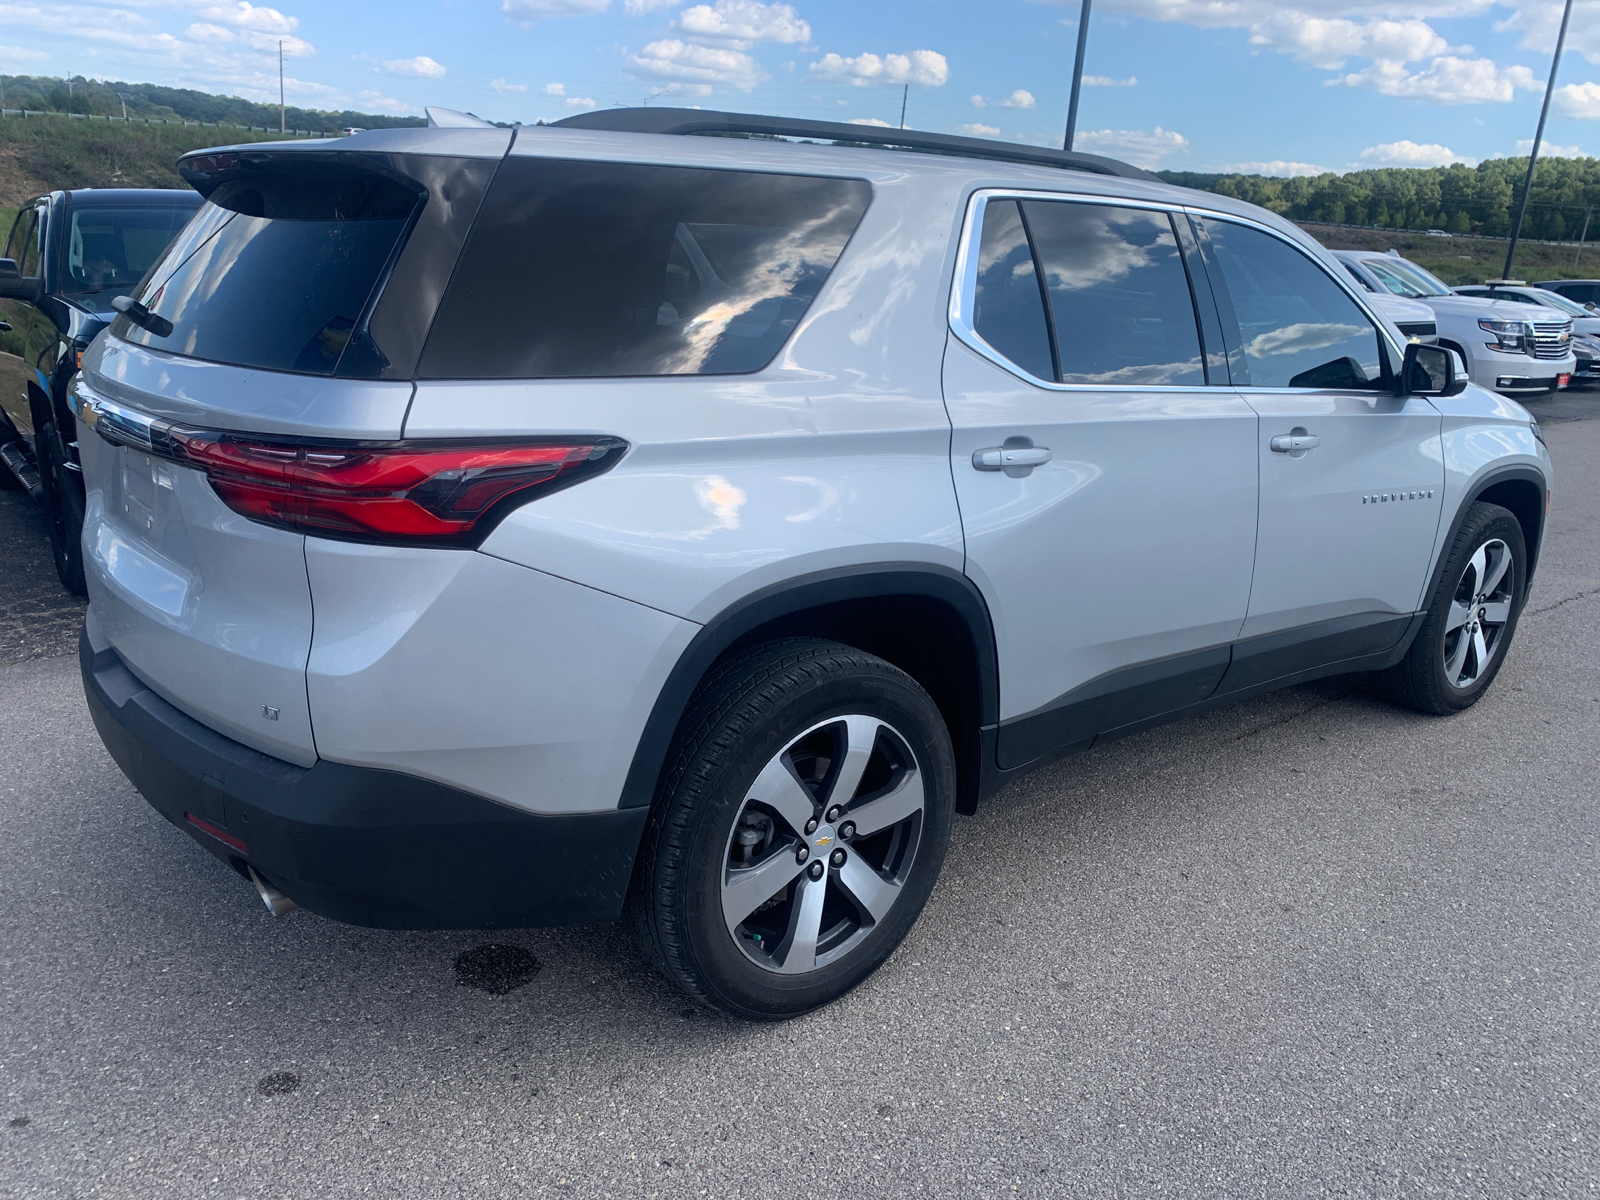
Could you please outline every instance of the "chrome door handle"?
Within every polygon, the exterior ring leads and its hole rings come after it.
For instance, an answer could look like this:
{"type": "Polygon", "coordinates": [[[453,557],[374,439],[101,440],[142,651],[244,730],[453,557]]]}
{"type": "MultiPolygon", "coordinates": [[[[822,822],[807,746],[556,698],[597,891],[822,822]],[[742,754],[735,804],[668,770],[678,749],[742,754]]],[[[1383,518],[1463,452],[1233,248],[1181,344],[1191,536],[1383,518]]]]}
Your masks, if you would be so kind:
{"type": "Polygon", "coordinates": [[[1271,451],[1298,456],[1320,445],[1320,437],[1301,430],[1297,430],[1291,434],[1274,436],[1270,441],[1271,451]]]}
{"type": "Polygon", "coordinates": [[[972,455],[973,466],[980,471],[1005,471],[1009,474],[1013,470],[1023,473],[1049,462],[1053,456],[1049,448],[1029,445],[1009,446],[993,447],[976,450],[972,455]]]}

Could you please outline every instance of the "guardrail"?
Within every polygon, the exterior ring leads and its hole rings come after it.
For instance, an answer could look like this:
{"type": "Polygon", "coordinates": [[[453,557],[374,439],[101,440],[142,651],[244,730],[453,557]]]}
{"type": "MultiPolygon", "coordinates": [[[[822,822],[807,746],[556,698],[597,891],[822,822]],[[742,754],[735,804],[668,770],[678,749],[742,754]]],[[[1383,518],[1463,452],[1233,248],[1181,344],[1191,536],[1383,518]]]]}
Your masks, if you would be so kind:
{"type": "Polygon", "coordinates": [[[122,124],[142,124],[150,126],[192,127],[207,128],[238,129],[253,132],[279,133],[285,137],[300,137],[319,138],[336,136],[325,131],[285,130],[274,130],[266,126],[244,125],[233,123],[189,121],[180,119],[111,116],[18,109],[14,110],[0,108],[0,118],[30,119],[39,118],[62,118],[75,120],[100,121],[122,124]]]}
{"type": "MultiPolygon", "coordinates": [[[[1509,242],[1508,236],[1466,233],[1460,234],[1430,235],[1424,230],[1304,220],[1294,222],[1302,227],[1309,226],[1355,230],[1395,235],[1434,236],[1441,242],[1448,240],[1467,240],[1509,242]]],[[[1521,237],[1518,244],[1528,244],[1571,247],[1575,248],[1580,244],[1576,239],[1555,241],[1521,237]]]]}

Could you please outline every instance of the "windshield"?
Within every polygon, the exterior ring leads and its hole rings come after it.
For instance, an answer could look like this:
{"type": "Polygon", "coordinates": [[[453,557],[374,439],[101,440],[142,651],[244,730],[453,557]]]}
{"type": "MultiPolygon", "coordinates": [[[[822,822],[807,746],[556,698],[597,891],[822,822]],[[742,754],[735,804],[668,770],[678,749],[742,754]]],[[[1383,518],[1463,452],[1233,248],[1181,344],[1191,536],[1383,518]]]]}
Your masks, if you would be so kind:
{"type": "Polygon", "coordinates": [[[1397,257],[1365,258],[1362,263],[1394,294],[1413,299],[1434,296],[1446,296],[1452,294],[1451,289],[1441,281],[1415,264],[1397,257]]]}
{"type": "Polygon", "coordinates": [[[91,294],[114,288],[128,290],[138,283],[197,209],[193,205],[171,206],[141,205],[122,208],[72,207],[68,241],[66,293],[91,294]]]}
{"type": "Polygon", "coordinates": [[[1540,291],[1535,298],[1535,302],[1557,309],[1570,315],[1585,317],[1594,315],[1589,309],[1557,293],[1540,291]]]}

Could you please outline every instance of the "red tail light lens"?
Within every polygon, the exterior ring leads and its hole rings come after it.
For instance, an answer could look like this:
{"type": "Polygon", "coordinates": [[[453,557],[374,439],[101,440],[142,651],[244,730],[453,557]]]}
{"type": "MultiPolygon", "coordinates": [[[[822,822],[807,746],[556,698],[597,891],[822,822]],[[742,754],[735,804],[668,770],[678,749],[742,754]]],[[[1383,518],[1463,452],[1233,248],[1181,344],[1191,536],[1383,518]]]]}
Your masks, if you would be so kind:
{"type": "Polygon", "coordinates": [[[358,541],[434,545],[478,545],[505,512],[527,500],[605,471],[619,459],[627,444],[616,438],[586,437],[510,445],[293,443],[175,429],[167,435],[174,458],[205,471],[218,496],[232,509],[253,520],[319,536],[358,541]]]}

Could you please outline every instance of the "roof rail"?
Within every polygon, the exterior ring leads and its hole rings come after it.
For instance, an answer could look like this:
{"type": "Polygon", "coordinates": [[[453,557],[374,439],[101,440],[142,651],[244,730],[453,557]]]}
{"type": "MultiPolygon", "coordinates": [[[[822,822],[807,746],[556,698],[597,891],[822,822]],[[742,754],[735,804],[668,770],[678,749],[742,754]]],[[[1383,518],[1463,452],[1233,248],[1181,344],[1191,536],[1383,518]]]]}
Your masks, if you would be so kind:
{"type": "Polygon", "coordinates": [[[737,133],[866,144],[1086,171],[1101,174],[1163,183],[1156,175],[1109,157],[999,142],[985,139],[867,125],[679,108],[618,107],[582,113],[551,123],[556,127],[662,134],[737,133]]]}

